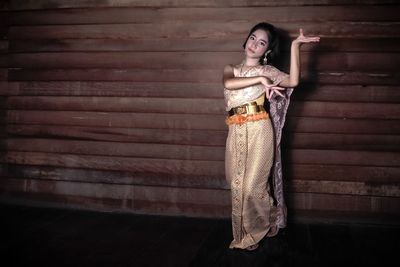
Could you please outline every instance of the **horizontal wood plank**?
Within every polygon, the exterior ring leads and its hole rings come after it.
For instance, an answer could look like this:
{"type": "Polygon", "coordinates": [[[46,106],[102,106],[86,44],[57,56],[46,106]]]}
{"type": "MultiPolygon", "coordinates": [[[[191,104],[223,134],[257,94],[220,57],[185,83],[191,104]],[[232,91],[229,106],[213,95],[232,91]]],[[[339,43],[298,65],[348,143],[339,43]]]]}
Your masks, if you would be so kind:
{"type": "MultiPolygon", "coordinates": [[[[140,69],[39,69],[24,69],[20,70],[14,69],[10,69],[9,71],[5,71],[10,81],[120,81],[143,82],[163,82],[167,83],[172,82],[207,83],[214,83],[221,82],[222,77],[221,69],[184,69],[162,69],[158,70],[140,69]]],[[[353,72],[331,71],[319,72],[305,69],[302,73],[301,77],[302,81],[312,83],[318,82],[322,84],[372,85],[390,85],[397,86],[400,81],[400,74],[397,72],[353,72]]]]}
{"type": "MultiPolygon", "coordinates": [[[[167,2],[161,2],[157,0],[114,0],[111,2],[100,2],[96,0],[77,1],[59,0],[38,0],[34,1],[18,0],[14,0],[6,3],[4,8],[11,10],[26,10],[72,8],[87,8],[110,7],[164,7],[230,7],[265,6],[270,7],[283,5],[292,7],[293,6],[316,5],[328,6],[333,5],[351,5],[360,4],[360,1],[354,0],[349,1],[343,0],[330,0],[329,2],[322,0],[307,0],[293,1],[287,0],[283,1],[275,0],[244,0],[240,1],[222,0],[207,0],[199,2],[195,1],[179,0],[171,0],[167,2]]],[[[398,4],[397,0],[364,0],[361,4],[366,5],[398,4]]]]}
{"type": "MultiPolygon", "coordinates": [[[[190,175],[174,172],[170,169],[163,173],[140,171],[103,170],[54,167],[42,165],[26,165],[0,164],[0,173],[2,177],[14,177],[30,179],[58,180],[73,181],[85,181],[95,183],[134,184],[145,185],[170,186],[201,188],[229,188],[223,172],[216,174],[190,174],[190,175]]],[[[290,190],[293,185],[293,181],[329,181],[362,183],[364,187],[375,188],[380,188],[383,186],[396,186],[399,181],[400,168],[396,167],[345,166],[343,165],[325,165],[285,164],[284,173],[284,182],[285,190],[290,190]]]]}
{"type": "Polygon", "coordinates": [[[9,76],[9,73],[8,69],[4,68],[0,68],[0,82],[3,81],[7,81],[9,76]]]}
{"type": "Polygon", "coordinates": [[[14,110],[28,109],[35,110],[53,110],[76,111],[92,111],[115,112],[160,113],[166,114],[171,113],[208,114],[225,114],[223,99],[209,99],[187,98],[154,98],[144,97],[140,98],[114,97],[32,97],[16,97],[10,96],[5,101],[7,109],[14,110]]]}
{"type": "MultiPolygon", "coordinates": [[[[10,40],[9,44],[9,51],[13,53],[30,52],[80,52],[84,51],[91,52],[104,52],[121,51],[132,52],[136,51],[171,52],[238,52],[242,51],[242,46],[245,36],[239,37],[228,37],[220,38],[216,37],[194,38],[187,37],[183,38],[176,38],[172,37],[168,38],[136,39],[61,39],[10,40]],[[158,45],[162,42],[162,46],[158,45]]],[[[325,37],[322,42],[317,45],[310,44],[301,48],[302,51],[307,51],[320,54],[326,51],[331,52],[376,52],[380,53],[389,52],[398,52],[400,49],[400,42],[398,38],[386,38],[382,39],[372,38],[335,38],[325,37]]],[[[281,37],[281,50],[289,53],[291,38],[287,37],[281,37]]]]}
{"type": "Polygon", "coordinates": [[[396,135],[378,135],[356,134],[351,134],[309,133],[288,133],[283,135],[283,140],[282,144],[284,148],[316,149],[343,150],[354,150],[385,151],[400,151],[400,136],[396,135]]]}
{"type": "Polygon", "coordinates": [[[136,113],[117,113],[95,112],[51,111],[9,111],[7,113],[7,120],[9,124],[37,124],[60,125],[91,126],[101,126],[111,128],[115,127],[132,128],[167,129],[198,129],[221,130],[226,129],[225,120],[225,116],[221,115],[181,114],[170,114],[144,113],[140,114],[136,113]]]}
{"type": "Polygon", "coordinates": [[[221,210],[230,211],[229,201],[230,201],[229,191],[224,190],[160,187],[156,187],[104,184],[102,185],[90,183],[77,183],[61,181],[29,180],[17,179],[6,179],[5,183],[0,184],[0,190],[2,197],[16,195],[21,199],[32,196],[32,200],[38,200],[52,202],[62,201],[68,205],[74,205],[79,204],[88,207],[93,207],[110,210],[128,210],[138,212],[146,212],[171,215],[204,216],[221,217],[221,210]],[[29,185],[24,187],[24,183],[29,185]]]}
{"type": "MultiPolygon", "coordinates": [[[[203,174],[205,168],[210,168],[209,173],[216,174],[213,172],[223,173],[222,169],[212,170],[216,166],[223,167],[224,150],[220,148],[221,152],[214,156],[214,160],[200,155],[196,160],[186,159],[188,156],[184,155],[183,158],[169,158],[163,159],[162,155],[152,158],[140,157],[140,152],[133,157],[126,156],[121,152],[113,152],[119,156],[95,155],[90,155],[42,152],[32,152],[8,151],[5,155],[1,157],[1,162],[14,164],[47,165],[62,167],[70,166],[76,168],[88,168],[110,170],[117,170],[132,171],[139,170],[149,172],[160,172],[156,170],[161,168],[162,162],[165,164],[164,169],[172,168],[176,173],[188,174],[192,174],[199,170],[199,174],[203,174]]],[[[396,167],[400,165],[399,160],[400,152],[357,151],[323,150],[301,149],[294,149],[283,152],[284,161],[293,164],[311,164],[315,165],[320,164],[332,165],[396,167]]],[[[71,152],[71,148],[60,148],[66,152],[71,152]]],[[[188,152],[190,158],[195,158],[188,152]]],[[[47,149],[37,149],[40,151],[47,149]]],[[[95,154],[96,152],[90,152],[95,154]]]]}
{"type": "Polygon", "coordinates": [[[200,146],[185,145],[167,144],[135,143],[86,141],[43,139],[8,139],[0,141],[0,150],[9,152],[14,151],[39,152],[69,154],[86,155],[98,155],[111,157],[116,156],[145,158],[196,160],[223,161],[225,148],[222,146],[208,146],[204,145],[200,146]]]}
{"type": "Polygon", "coordinates": [[[3,163],[26,165],[44,165],[58,167],[80,168],[101,170],[116,171],[127,171],[137,173],[156,173],[159,175],[172,173],[173,174],[189,175],[193,174],[200,175],[208,175],[212,176],[224,174],[224,165],[223,161],[213,161],[164,159],[146,158],[122,157],[98,156],[64,154],[33,152],[8,152],[4,155],[0,155],[0,162],[3,163]]]}
{"type": "MultiPolygon", "coordinates": [[[[226,141],[227,134],[227,130],[212,130],[154,129],[122,128],[89,127],[69,126],[29,125],[8,125],[4,128],[4,132],[10,137],[57,138],[80,140],[107,141],[131,143],[151,143],[187,145],[224,146],[226,141]]],[[[400,136],[388,134],[371,135],[365,134],[355,134],[305,133],[296,133],[290,132],[284,134],[282,144],[284,148],[311,149],[352,150],[393,151],[400,151],[400,136]]]]}
{"type": "Polygon", "coordinates": [[[71,53],[57,53],[13,54],[9,55],[8,59],[10,67],[19,68],[26,68],[30,69],[41,68],[83,68],[81,69],[90,68],[116,68],[125,69],[123,68],[161,69],[169,68],[172,69],[206,69],[213,66],[221,69],[231,60],[239,62],[243,54],[232,52],[220,52],[216,53],[210,52],[192,52],[188,53],[184,52],[107,52],[103,53],[99,52],[88,53],[84,52],[80,53],[71,53]]]}
{"type": "Polygon", "coordinates": [[[5,54],[0,53],[0,68],[7,69],[9,67],[8,60],[8,56],[5,54]]]}
{"type": "MultiPolygon", "coordinates": [[[[114,128],[136,128],[159,129],[181,129],[190,130],[194,129],[213,130],[226,130],[225,119],[225,115],[184,114],[160,114],[144,113],[140,114],[134,113],[116,113],[94,112],[52,111],[25,111],[9,110],[4,118],[10,124],[44,125],[97,127],[114,128]]],[[[368,134],[396,134],[400,133],[400,124],[392,120],[354,119],[324,118],[290,117],[287,120],[286,129],[291,132],[302,133],[327,133],[368,134]]]]}
{"type": "Polygon", "coordinates": [[[7,53],[9,50],[9,41],[7,40],[0,40],[0,53],[7,53]]]}
{"type": "Polygon", "coordinates": [[[328,102],[313,102],[309,101],[305,102],[300,102],[296,101],[291,105],[289,112],[290,116],[309,117],[326,117],[341,118],[345,119],[349,118],[366,119],[372,118],[377,119],[393,119],[395,120],[400,119],[400,113],[399,104],[392,104],[386,103],[382,104],[374,103],[350,103],[328,102]]]}
{"type": "Polygon", "coordinates": [[[300,149],[299,149],[294,149],[285,153],[284,155],[286,158],[287,162],[299,164],[309,164],[344,165],[367,166],[379,166],[396,167],[400,166],[400,152],[372,151],[351,151],[329,150],[300,149]]]}
{"type": "Polygon", "coordinates": [[[373,185],[360,182],[336,181],[310,180],[293,180],[290,184],[291,191],[294,192],[310,193],[327,194],[353,195],[374,196],[400,197],[400,188],[394,184],[382,185],[375,184],[373,185]]]}
{"type": "MultiPolygon", "coordinates": [[[[183,83],[173,82],[167,83],[147,82],[143,83],[139,82],[82,82],[78,81],[62,82],[0,82],[0,95],[11,96],[15,95],[28,96],[102,96],[125,97],[166,97],[189,98],[223,98],[223,86],[221,82],[213,83],[183,83]]],[[[367,86],[355,85],[326,85],[301,82],[292,95],[292,99],[299,101],[316,101],[343,102],[396,103],[400,103],[400,91],[398,86],[391,86],[371,85],[367,86]]]]}
{"type": "Polygon", "coordinates": [[[400,128],[395,121],[391,120],[380,120],[358,119],[351,119],[317,118],[295,117],[289,117],[287,120],[286,129],[291,132],[302,133],[335,133],[358,134],[395,134],[399,133],[400,128]]]}
{"type": "MultiPolygon", "coordinates": [[[[0,169],[0,175],[3,177],[36,180],[46,180],[115,184],[158,186],[169,186],[199,188],[221,189],[225,189],[229,188],[224,176],[217,176],[185,175],[173,174],[155,175],[151,173],[132,173],[128,172],[87,170],[85,169],[57,168],[44,166],[30,166],[10,165],[0,169]]],[[[294,178],[285,181],[285,192],[291,192],[356,195],[381,196],[385,196],[400,197],[400,191],[395,182],[386,180],[371,182],[363,176],[363,179],[358,179],[361,181],[342,181],[339,176],[329,180],[325,180],[321,177],[318,177],[319,180],[305,179],[305,180],[294,178]]],[[[366,167],[365,171],[369,171],[370,180],[375,173],[366,167]]],[[[342,166],[338,166],[338,170],[344,170],[342,166]]],[[[399,173],[399,168],[396,169],[399,173]]],[[[378,177],[374,176],[375,180],[378,177]]],[[[362,172],[357,173],[362,174],[362,172]]]]}
{"type": "Polygon", "coordinates": [[[155,21],[163,22],[180,21],[190,22],[194,21],[226,21],[228,22],[237,20],[262,21],[267,17],[270,22],[306,21],[319,22],[322,18],[326,21],[396,21],[398,18],[396,10],[393,6],[376,6],[372,9],[370,6],[355,5],[351,6],[294,6],[289,9],[285,6],[251,7],[199,8],[144,8],[139,7],[131,8],[92,8],[65,10],[61,9],[9,12],[6,21],[8,25],[35,25],[88,24],[93,24],[138,23],[151,23],[155,21]]]}
{"type": "MultiPolygon", "coordinates": [[[[42,193],[53,200],[63,196],[65,200],[71,201],[83,198],[102,200],[119,200],[120,208],[133,209],[136,207],[135,202],[146,201],[152,203],[152,207],[158,210],[166,205],[170,207],[175,205],[175,214],[185,214],[185,210],[180,209],[181,205],[185,203],[190,205],[192,212],[198,210],[203,205],[211,206],[207,208],[222,206],[226,211],[230,211],[230,195],[228,190],[177,188],[118,185],[103,184],[102,186],[91,183],[76,183],[61,181],[29,180],[21,179],[15,179],[9,178],[0,188],[1,192],[9,194],[15,192],[22,192],[31,197],[40,197],[42,193]]],[[[305,193],[293,193],[289,195],[289,207],[298,210],[337,210],[370,212],[385,213],[397,213],[400,203],[398,198],[375,196],[363,196],[305,193]]],[[[139,203],[139,207],[150,209],[149,206],[143,207],[139,203]]],[[[167,210],[170,215],[172,210],[167,210]]]]}
{"type": "MultiPolygon", "coordinates": [[[[121,81],[144,82],[162,82],[166,83],[171,82],[205,83],[214,82],[221,82],[221,69],[215,70],[210,70],[204,69],[198,70],[188,69],[190,70],[172,69],[146,70],[147,69],[43,69],[39,70],[35,69],[30,70],[26,69],[19,70],[9,69],[9,81],[121,81]]],[[[386,77],[386,81],[390,80],[386,77]]]]}
{"type": "MultiPolygon", "coordinates": [[[[125,39],[138,38],[142,39],[165,38],[212,38],[216,37],[223,38],[233,38],[246,37],[249,30],[253,25],[253,23],[245,22],[230,23],[224,22],[219,23],[218,22],[194,22],[189,24],[184,22],[165,23],[160,31],[154,31],[155,25],[146,23],[128,24],[109,24],[87,25],[56,25],[34,26],[10,26],[8,36],[9,40],[22,39],[100,39],[108,38],[115,39],[125,39]],[[188,26],[192,31],[186,31],[188,26]]],[[[400,36],[400,32],[398,28],[399,22],[368,22],[368,27],[366,27],[364,22],[340,22],[334,22],[314,23],[308,22],[276,22],[275,26],[285,31],[285,35],[289,34],[293,37],[297,36],[299,27],[306,29],[309,35],[318,35],[323,38],[327,37],[366,38],[392,38],[400,36]]]]}
{"type": "Polygon", "coordinates": [[[165,172],[162,174],[155,172],[141,172],[96,170],[92,169],[64,168],[45,166],[2,164],[0,166],[0,173],[1,177],[46,180],[67,181],[115,184],[158,186],[179,187],[202,188],[214,188],[225,189],[230,188],[225,180],[224,174],[210,175],[212,174],[202,175],[197,173],[188,175],[170,172],[165,172]]]}
{"type": "Polygon", "coordinates": [[[45,191],[42,193],[56,193],[62,195],[91,196],[110,198],[124,198],[126,197],[133,198],[133,201],[141,199],[151,201],[160,201],[181,203],[194,202],[201,204],[215,205],[217,203],[228,205],[230,201],[229,192],[220,192],[223,190],[202,189],[180,188],[137,186],[116,185],[110,184],[105,184],[93,192],[90,188],[96,188],[95,185],[88,183],[72,183],[61,181],[57,181],[61,186],[56,189],[47,181],[31,181],[30,186],[26,187],[26,191],[35,191],[35,187],[40,190],[45,191]],[[55,192],[50,190],[60,190],[55,192]]]}
{"type": "Polygon", "coordinates": [[[400,206],[400,198],[384,197],[372,197],[364,196],[344,195],[330,194],[308,193],[297,193],[288,195],[287,205],[295,210],[307,210],[330,211],[360,211],[367,212],[371,214],[378,213],[376,214],[396,213],[400,206]]]}
{"type": "Polygon", "coordinates": [[[195,145],[224,146],[227,135],[227,130],[206,130],[196,129],[192,130],[180,129],[151,129],[129,128],[115,128],[74,126],[60,126],[38,125],[7,125],[6,130],[9,136],[25,136],[68,139],[83,140],[112,141],[119,142],[153,143],[195,145]]]}
{"type": "Polygon", "coordinates": [[[325,164],[320,164],[316,165],[312,164],[291,164],[286,162],[283,169],[284,173],[284,184],[289,183],[292,179],[301,180],[318,180],[341,181],[348,181],[361,182],[369,184],[372,186],[376,184],[397,184],[399,181],[400,168],[398,166],[392,167],[362,166],[329,165],[325,164]]]}
{"type": "Polygon", "coordinates": [[[301,100],[304,101],[327,101],[331,102],[335,101],[342,102],[353,102],[355,106],[360,102],[377,103],[381,102],[388,103],[400,103],[400,87],[396,86],[384,86],[374,85],[370,86],[350,85],[321,85],[304,83],[300,82],[293,95],[293,99],[297,101],[301,100]]]}
{"type": "MultiPolygon", "coordinates": [[[[130,69],[134,68],[151,69],[222,69],[226,64],[240,62],[243,56],[243,52],[95,52],[89,53],[83,52],[55,53],[34,53],[10,54],[4,62],[3,67],[8,65],[11,68],[23,68],[32,69],[51,68],[58,69],[79,68],[83,69],[87,68],[98,69],[104,68],[119,69],[130,69]]],[[[370,52],[366,53],[359,52],[355,53],[322,53],[317,55],[313,52],[303,52],[301,61],[302,69],[306,69],[312,63],[315,70],[321,71],[338,69],[352,71],[371,71],[375,70],[384,71],[392,71],[397,70],[400,65],[400,58],[399,53],[374,53],[370,52]]],[[[2,67],[1,62],[1,54],[0,57],[0,67],[2,67]]]]}
{"type": "Polygon", "coordinates": [[[61,82],[55,82],[0,82],[0,91],[1,95],[59,96],[98,96],[153,97],[169,97],[192,98],[223,98],[223,87],[221,81],[217,83],[195,83],[173,82],[168,83],[158,82],[83,82],[79,81],[61,82]]]}
{"type": "MultiPolygon", "coordinates": [[[[11,96],[4,100],[4,106],[10,110],[48,110],[71,111],[92,111],[115,112],[156,113],[166,114],[171,113],[196,114],[215,114],[222,115],[226,114],[223,99],[155,98],[137,98],[115,97],[15,97],[11,96]]],[[[360,103],[322,102],[311,101],[301,102],[292,102],[291,108],[289,111],[290,116],[307,117],[359,118],[362,119],[368,118],[381,119],[400,119],[400,110],[398,104],[382,103],[360,103]]]]}
{"type": "MultiPolygon", "coordinates": [[[[9,27],[3,22],[3,20],[0,21],[1,22],[3,23],[0,23],[0,40],[5,40],[7,39],[9,27]]],[[[0,15],[3,15],[5,13],[1,12],[0,11],[0,15]]],[[[2,18],[4,17],[0,16],[0,19],[4,19],[2,18]]]]}

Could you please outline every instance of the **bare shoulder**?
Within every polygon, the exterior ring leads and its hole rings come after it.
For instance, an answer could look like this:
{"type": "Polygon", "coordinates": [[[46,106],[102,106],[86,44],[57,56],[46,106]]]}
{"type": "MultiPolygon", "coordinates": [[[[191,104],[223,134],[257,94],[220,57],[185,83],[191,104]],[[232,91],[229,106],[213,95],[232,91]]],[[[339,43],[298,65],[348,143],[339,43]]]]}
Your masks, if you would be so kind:
{"type": "Polygon", "coordinates": [[[269,64],[265,65],[262,65],[262,69],[265,71],[272,71],[277,70],[277,68],[271,65],[267,65],[269,64]]]}
{"type": "Polygon", "coordinates": [[[239,70],[240,68],[240,64],[232,65],[234,64],[229,64],[224,67],[224,73],[228,73],[231,74],[236,77],[237,75],[238,77],[239,70]]]}
{"type": "Polygon", "coordinates": [[[235,70],[233,65],[231,64],[229,64],[225,66],[224,69],[224,76],[235,76],[235,70]]]}
{"type": "Polygon", "coordinates": [[[273,74],[279,73],[280,71],[279,69],[271,65],[263,65],[261,69],[261,71],[264,75],[273,74]]]}
{"type": "Polygon", "coordinates": [[[233,71],[234,66],[231,64],[229,64],[224,67],[224,72],[229,71],[233,71]]]}

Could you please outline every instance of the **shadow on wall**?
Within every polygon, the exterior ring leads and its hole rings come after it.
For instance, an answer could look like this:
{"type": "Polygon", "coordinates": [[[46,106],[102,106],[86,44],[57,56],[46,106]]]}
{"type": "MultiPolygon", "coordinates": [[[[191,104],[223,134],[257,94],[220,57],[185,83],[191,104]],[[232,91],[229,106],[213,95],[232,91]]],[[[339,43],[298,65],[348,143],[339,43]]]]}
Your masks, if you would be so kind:
{"type": "MultiPolygon", "coordinates": [[[[6,107],[7,97],[5,96],[0,96],[0,156],[1,160],[0,167],[0,180],[7,172],[7,166],[8,166],[5,160],[7,157],[7,153],[8,153],[6,144],[7,134],[7,112],[6,107]]],[[[2,191],[0,184],[0,195],[2,191]]],[[[5,181],[3,180],[0,182],[2,183],[5,181]]]]}
{"type": "MultiPolygon", "coordinates": [[[[301,73],[303,73],[299,86],[295,88],[291,97],[291,104],[289,105],[288,114],[295,104],[296,106],[296,111],[302,112],[306,103],[303,101],[298,101],[294,102],[293,100],[296,99],[296,95],[301,89],[302,99],[306,99],[318,89],[319,79],[317,65],[318,67],[318,58],[321,54],[323,50],[328,50],[327,47],[322,48],[321,44],[303,44],[303,47],[309,45],[308,54],[308,59],[307,66],[302,65],[301,73]],[[303,75],[307,72],[307,76],[303,75]]],[[[288,209],[294,208],[293,198],[288,197],[288,189],[293,188],[292,180],[295,175],[292,165],[287,160],[293,158],[290,151],[293,147],[293,139],[285,137],[288,133],[287,128],[287,124],[296,125],[296,123],[291,123],[292,120],[296,120],[298,118],[287,116],[285,125],[283,129],[281,145],[282,151],[282,163],[284,175],[284,187],[285,199],[288,209]]],[[[281,53],[280,60],[277,64],[277,68],[288,73],[290,72],[290,54],[291,42],[297,37],[291,37],[287,31],[278,28],[281,44],[281,53]]],[[[293,217],[293,214],[289,213],[289,217],[293,217]]],[[[304,52],[304,48],[300,50],[304,52]]]]}

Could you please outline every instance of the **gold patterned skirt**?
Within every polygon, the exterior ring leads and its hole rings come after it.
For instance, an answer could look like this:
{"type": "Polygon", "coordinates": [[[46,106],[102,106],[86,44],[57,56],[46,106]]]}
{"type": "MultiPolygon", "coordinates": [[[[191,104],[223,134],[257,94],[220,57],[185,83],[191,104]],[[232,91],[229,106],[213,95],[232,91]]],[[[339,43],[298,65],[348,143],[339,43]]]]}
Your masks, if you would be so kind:
{"type": "Polygon", "coordinates": [[[273,128],[267,113],[264,111],[262,116],[258,116],[253,120],[247,120],[242,123],[228,123],[229,127],[229,131],[226,144],[225,165],[226,179],[231,186],[232,202],[232,218],[233,240],[230,245],[230,248],[240,248],[244,249],[259,242],[266,235],[271,236],[276,234],[277,230],[276,223],[276,210],[270,192],[268,180],[273,163],[274,147],[274,137],[273,128]]]}

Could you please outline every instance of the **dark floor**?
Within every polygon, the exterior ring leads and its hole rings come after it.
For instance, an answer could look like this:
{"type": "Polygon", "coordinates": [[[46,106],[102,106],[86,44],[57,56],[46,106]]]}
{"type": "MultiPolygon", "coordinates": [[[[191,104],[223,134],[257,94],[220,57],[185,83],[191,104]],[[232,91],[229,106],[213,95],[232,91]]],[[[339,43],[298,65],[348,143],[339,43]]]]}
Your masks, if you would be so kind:
{"type": "Polygon", "coordinates": [[[291,224],[276,237],[263,240],[258,250],[251,252],[227,249],[231,238],[230,220],[217,219],[199,219],[92,212],[83,211],[28,207],[4,204],[0,204],[1,219],[0,246],[2,266],[241,266],[320,266],[398,266],[400,226],[386,226],[359,224],[291,224]]]}

